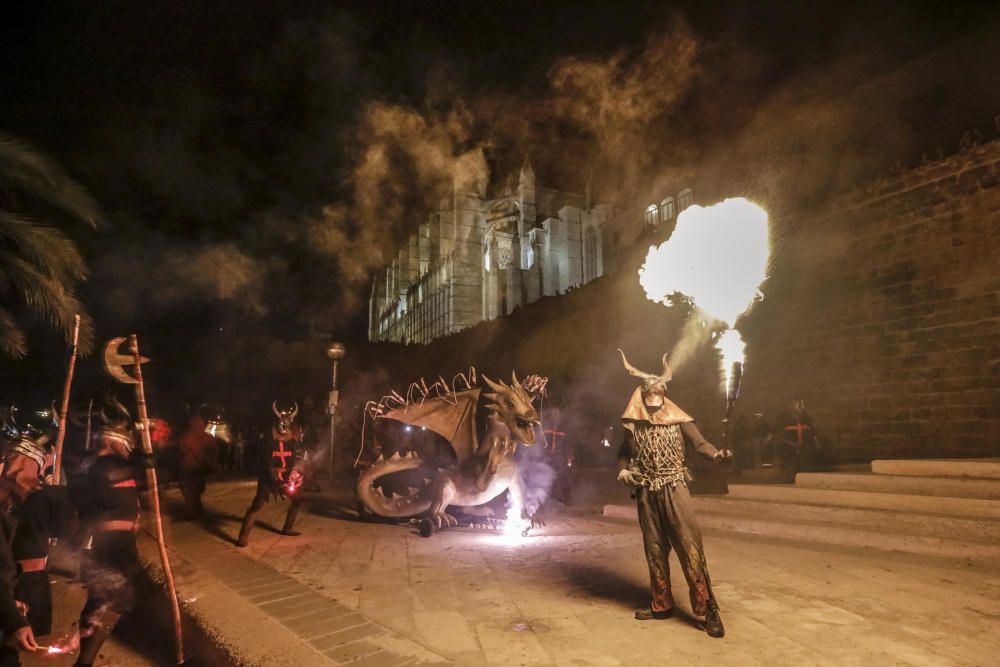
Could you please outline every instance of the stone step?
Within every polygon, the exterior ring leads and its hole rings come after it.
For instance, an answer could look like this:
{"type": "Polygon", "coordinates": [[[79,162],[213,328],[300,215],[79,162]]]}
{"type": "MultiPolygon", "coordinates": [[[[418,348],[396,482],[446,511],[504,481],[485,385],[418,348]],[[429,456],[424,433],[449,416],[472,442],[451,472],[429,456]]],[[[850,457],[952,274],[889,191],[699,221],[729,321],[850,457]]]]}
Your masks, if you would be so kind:
{"type": "Polygon", "coordinates": [[[874,528],[868,529],[826,522],[798,522],[749,517],[743,517],[705,512],[699,514],[699,523],[703,528],[836,545],[904,552],[943,557],[968,559],[992,564],[1000,559],[1000,541],[958,540],[940,536],[891,531],[874,528]]]}
{"type": "Polygon", "coordinates": [[[876,460],[872,462],[871,468],[874,473],[888,475],[932,477],[964,477],[1000,479],[1000,459],[923,459],[905,460],[876,460]]]}
{"type": "Polygon", "coordinates": [[[902,475],[851,473],[797,473],[794,485],[804,488],[937,496],[957,498],[975,498],[1000,500],[1000,480],[945,477],[918,477],[902,475]]]}
{"type": "MultiPolygon", "coordinates": [[[[951,558],[961,558],[984,562],[994,562],[1000,558],[1000,540],[962,539],[902,530],[888,530],[882,526],[865,527],[820,520],[796,521],[768,516],[754,516],[703,507],[697,510],[698,522],[703,529],[853,547],[871,548],[887,551],[897,551],[951,558]]],[[[605,505],[604,516],[636,521],[636,509],[634,505],[605,505]]]]}
{"type": "Polygon", "coordinates": [[[820,522],[845,525],[868,529],[881,529],[957,539],[967,539],[985,541],[994,540],[1000,545],[1000,519],[958,517],[893,510],[885,510],[828,505],[802,504],[720,497],[693,497],[693,504],[700,517],[702,512],[731,515],[737,517],[799,522],[820,522]]]}
{"type": "Polygon", "coordinates": [[[728,497],[787,503],[836,506],[901,511],[972,518],[1000,519],[1000,500],[944,497],[912,494],[806,488],[794,485],[760,485],[730,484],[728,497]]]}

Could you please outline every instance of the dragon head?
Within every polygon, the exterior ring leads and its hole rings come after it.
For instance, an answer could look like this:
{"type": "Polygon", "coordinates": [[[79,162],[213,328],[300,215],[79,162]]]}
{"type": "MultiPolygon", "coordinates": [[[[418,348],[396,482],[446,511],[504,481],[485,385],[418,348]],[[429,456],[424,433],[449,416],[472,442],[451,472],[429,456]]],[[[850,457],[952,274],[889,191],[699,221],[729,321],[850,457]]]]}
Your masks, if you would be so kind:
{"type": "Polygon", "coordinates": [[[508,385],[501,381],[497,384],[484,375],[483,380],[494,391],[483,395],[489,403],[485,406],[491,410],[494,417],[507,426],[513,438],[526,445],[533,445],[535,441],[535,431],[540,422],[539,415],[532,402],[532,396],[522,385],[514,372],[512,376],[512,384],[508,385]]]}

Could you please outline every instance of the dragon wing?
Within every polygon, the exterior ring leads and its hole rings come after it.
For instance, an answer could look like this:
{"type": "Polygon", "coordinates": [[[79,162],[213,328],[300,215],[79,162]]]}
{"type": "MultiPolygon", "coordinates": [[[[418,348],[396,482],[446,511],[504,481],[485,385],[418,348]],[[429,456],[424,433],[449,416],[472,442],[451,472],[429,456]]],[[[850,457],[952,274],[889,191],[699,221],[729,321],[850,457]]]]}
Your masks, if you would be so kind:
{"type": "Polygon", "coordinates": [[[458,392],[447,398],[437,397],[428,399],[418,404],[413,404],[392,410],[380,416],[381,419],[392,419],[403,423],[426,428],[444,437],[453,447],[459,464],[469,459],[478,447],[476,431],[476,410],[481,389],[475,388],[470,390],[458,392]]]}

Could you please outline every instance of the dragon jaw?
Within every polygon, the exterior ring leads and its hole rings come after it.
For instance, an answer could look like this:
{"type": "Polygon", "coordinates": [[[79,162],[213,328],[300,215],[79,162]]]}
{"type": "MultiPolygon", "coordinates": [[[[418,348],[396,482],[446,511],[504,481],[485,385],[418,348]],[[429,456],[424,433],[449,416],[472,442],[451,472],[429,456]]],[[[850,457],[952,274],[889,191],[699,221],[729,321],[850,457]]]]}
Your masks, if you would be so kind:
{"type": "Polygon", "coordinates": [[[514,439],[523,444],[529,446],[535,444],[536,430],[540,423],[539,415],[532,402],[531,395],[524,389],[514,372],[512,376],[513,383],[509,386],[503,382],[494,382],[484,375],[483,379],[494,393],[484,394],[484,398],[490,402],[486,406],[498,420],[506,425],[514,439]]]}

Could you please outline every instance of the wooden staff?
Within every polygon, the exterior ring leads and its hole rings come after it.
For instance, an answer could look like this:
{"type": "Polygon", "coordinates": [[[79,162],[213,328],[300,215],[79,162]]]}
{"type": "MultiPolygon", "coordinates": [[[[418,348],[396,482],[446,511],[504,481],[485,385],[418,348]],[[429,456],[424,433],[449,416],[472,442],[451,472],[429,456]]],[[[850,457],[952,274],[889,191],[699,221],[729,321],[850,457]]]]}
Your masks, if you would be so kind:
{"type": "MultiPolygon", "coordinates": [[[[184,664],[184,653],[180,610],[175,587],[173,575],[165,543],[159,499],[156,470],[151,463],[146,467],[147,481],[149,487],[158,547],[171,602],[175,634],[177,664],[184,664]]],[[[143,450],[148,457],[152,457],[153,453],[149,429],[149,420],[147,412],[141,368],[142,358],[140,357],[137,336],[133,333],[129,338],[130,351],[133,357],[133,366],[139,422],[143,450]]]]}
{"type": "Polygon", "coordinates": [[[71,352],[63,393],[56,440],[53,466],[54,470],[53,475],[54,485],[59,486],[61,479],[63,445],[67,426],[67,419],[71,387],[78,350],[78,341],[81,322],[81,317],[78,313],[74,318],[71,352]]]}
{"type": "Polygon", "coordinates": [[[84,440],[84,445],[85,451],[89,452],[91,448],[92,430],[92,417],[93,399],[90,399],[88,403],[85,431],[84,440]]]}

